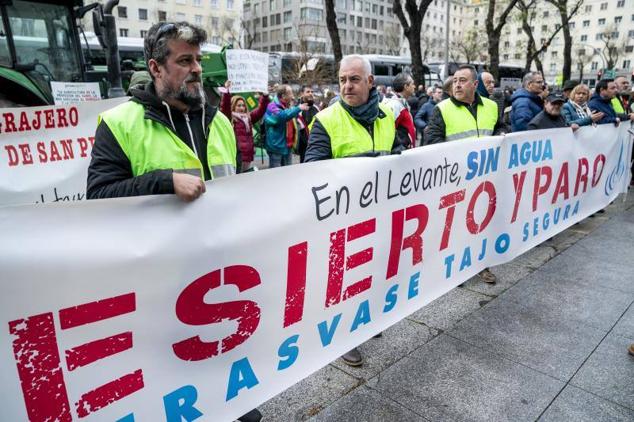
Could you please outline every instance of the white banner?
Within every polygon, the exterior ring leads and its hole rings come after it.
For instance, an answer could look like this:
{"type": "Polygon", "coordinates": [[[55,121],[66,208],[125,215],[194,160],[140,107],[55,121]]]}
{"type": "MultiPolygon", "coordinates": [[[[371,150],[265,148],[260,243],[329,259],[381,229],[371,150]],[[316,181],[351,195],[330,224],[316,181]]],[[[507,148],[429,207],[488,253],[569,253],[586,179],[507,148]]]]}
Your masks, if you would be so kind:
{"type": "Polygon", "coordinates": [[[502,137],[448,143],[411,150],[399,156],[332,160],[240,175],[211,182],[202,198],[186,205],[172,195],[0,208],[0,267],[3,281],[0,302],[0,395],[6,420],[69,420],[178,421],[202,416],[202,420],[227,421],[235,419],[448,291],[486,267],[506,262],[607,205],[626,189],[629,178],[628,135],[624,127],[587,128],[576,136],[566,129],[525,132],[502,137]]]}
{"type": "Polygon", "coordinates": [[[98,114],[127,100],[127,97],[62,106],[51,106],[20,108],[8,108],[0,110],[0,205],[42,203],[80,200],[85,198],[87,168],[90,161],[98,114]]]}
{"type": "Polygon", "coordinates": [[[89,101],[97,101],[101,100],[100,88],[98,82],[60,82],[52,81],[50,82],[55,105],[71,105],[89,101]]]}
{"type": "Polygon", "coordinates": [[[226,53],[227,71],[228,79],[232,82],[231,93],[254,92],[268,92],[268,72],[263,72],[263,69],[268,69],[268,54],[252,50],[238,49],[227,49],[226,53]]]}

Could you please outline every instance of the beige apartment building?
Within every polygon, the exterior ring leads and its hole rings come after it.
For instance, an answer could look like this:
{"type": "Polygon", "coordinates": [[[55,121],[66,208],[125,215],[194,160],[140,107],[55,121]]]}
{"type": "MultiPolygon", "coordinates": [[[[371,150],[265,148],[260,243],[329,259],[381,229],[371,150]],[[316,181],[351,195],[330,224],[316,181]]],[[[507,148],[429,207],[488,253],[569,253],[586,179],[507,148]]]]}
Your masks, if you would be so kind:
{"type": "MultiPolygon", "coordinates": [[[[152,24],[161,21],[187,21],[206,29],[209,35],[209,42],[219,45],[226,43],[233,43],[241,38],[241,20],[243,5],[243,0],[160,0],[156,1],[142,0],[121,0],[119,4],[114,10],[119,37],[144,37],[152,24]]],[[[92,21],[89,13],[84,19],[86,29],[92,31],[92,21]]]]}

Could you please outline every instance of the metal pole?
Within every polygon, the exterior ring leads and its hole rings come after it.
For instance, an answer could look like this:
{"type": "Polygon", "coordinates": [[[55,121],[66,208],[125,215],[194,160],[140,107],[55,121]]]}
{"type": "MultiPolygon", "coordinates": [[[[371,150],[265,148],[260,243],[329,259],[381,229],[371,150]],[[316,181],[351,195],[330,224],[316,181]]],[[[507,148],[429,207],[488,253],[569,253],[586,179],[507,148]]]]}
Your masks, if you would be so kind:
{"type": "Polygon", "coordinates": [[[449,61],[448,57],[449,53],[449,43],[450,21],[450,0],[446,0],[446,16],[445,39],[444,63],[445,74],[443,77],[443,84],[448,74],[448,69],[449,61]]]}
{"type": "Polygon", "coordinates": [[[103,19],[104,25],[104,40],[107,45],[106,58],[108,73],[108,81],[110,86],[108,92],[108,98],[120,97],[125,96],[125,92],[122,87],[120,61],[117,38],[115,18],[112,14],[114,7],[118,5],[119,0],[109,0],[104,8],[104,15],[103,19]]]}

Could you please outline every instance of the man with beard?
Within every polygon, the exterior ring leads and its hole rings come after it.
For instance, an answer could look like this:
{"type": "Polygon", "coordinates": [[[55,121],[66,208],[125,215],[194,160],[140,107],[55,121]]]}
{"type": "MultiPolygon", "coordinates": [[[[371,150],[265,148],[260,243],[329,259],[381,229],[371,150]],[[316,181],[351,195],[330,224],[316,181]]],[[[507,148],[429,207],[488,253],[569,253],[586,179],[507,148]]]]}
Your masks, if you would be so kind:
{"type": "Polygon", "coordinates": [[[303,86],[301,93],[300,104],[306,104],[309,108],[306,110],[302,110],[298,119],[299,132],[298,139],[298,152],[300,156],[300,163],[303,163],[309,135],[309,126],[315,116],[319,111],[319,109],[315,103],[313,90],[311,86],[303,86]]]}
{"type": "Polygon", "coordinates": [[[144,55],[152,81],[138,89],[131,89],[131,100],[101,114],[96,132],[92,158],[88,171],[87,194],[88,199],[160,194],[175,194],[184,201],[193,201],[206,191],[204,181],[235,174],[236,141],[231,124],[227,118],[206,103],[201,78],[201,44],[207,39],[205,30],[183,22],[175,23],[164,22],[152,25],[144,42],[144,55]]]}
{"type": "MultiPolygon", "coordinates": [[[[87,199],[164,194],[175,194],[185,202],[194,201],[206,191],[204,181],[235,174],[236,160],[236,141],[231,122],[215,108],[211,108],[205,100],[201,76],[201,46],[207,38],[206,31],[185,22],[174,23],[165,22],[155,24],[150,28],[144,42],[144,55],[152,81],[141,88],[131,90],[131,100],[100,114],[88,175],[87,199]]],[[[256,408],[237,419],[243,422],[259,422],[263,416],[256,408]]]]}

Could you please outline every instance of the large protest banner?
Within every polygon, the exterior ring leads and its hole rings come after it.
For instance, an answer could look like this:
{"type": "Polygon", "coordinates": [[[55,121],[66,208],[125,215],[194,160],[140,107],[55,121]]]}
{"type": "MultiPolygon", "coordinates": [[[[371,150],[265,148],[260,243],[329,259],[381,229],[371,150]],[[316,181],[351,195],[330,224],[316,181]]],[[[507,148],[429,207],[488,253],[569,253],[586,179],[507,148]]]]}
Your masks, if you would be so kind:
{"type": "Polygon", "coordinates": [[[603,207],[626,189],[629,177],[629,138],[625,125],[583,129],[576,135],[565,129],[530,132],[429,146],[396,156],[334,160],[235,176],[209,183],[205,195],[189,205],[170,195],[0,208],[0,272],[1,276],[0,315],[0,395],[6,420],[169,420],[233,420],[451,289],[484,268],[511,259],[603,207]]]}
{"type": "Polygon", "coordinates": [[[86,180],[86,170],[90,161],[91,152],[99,113],[127,100],[126,97],[100,101],[94,101],[78,104],[21,108],[8,108],[0,110],[0,205],[27,203],[40,203],[79,200],[85,198],[86,180]]]}

